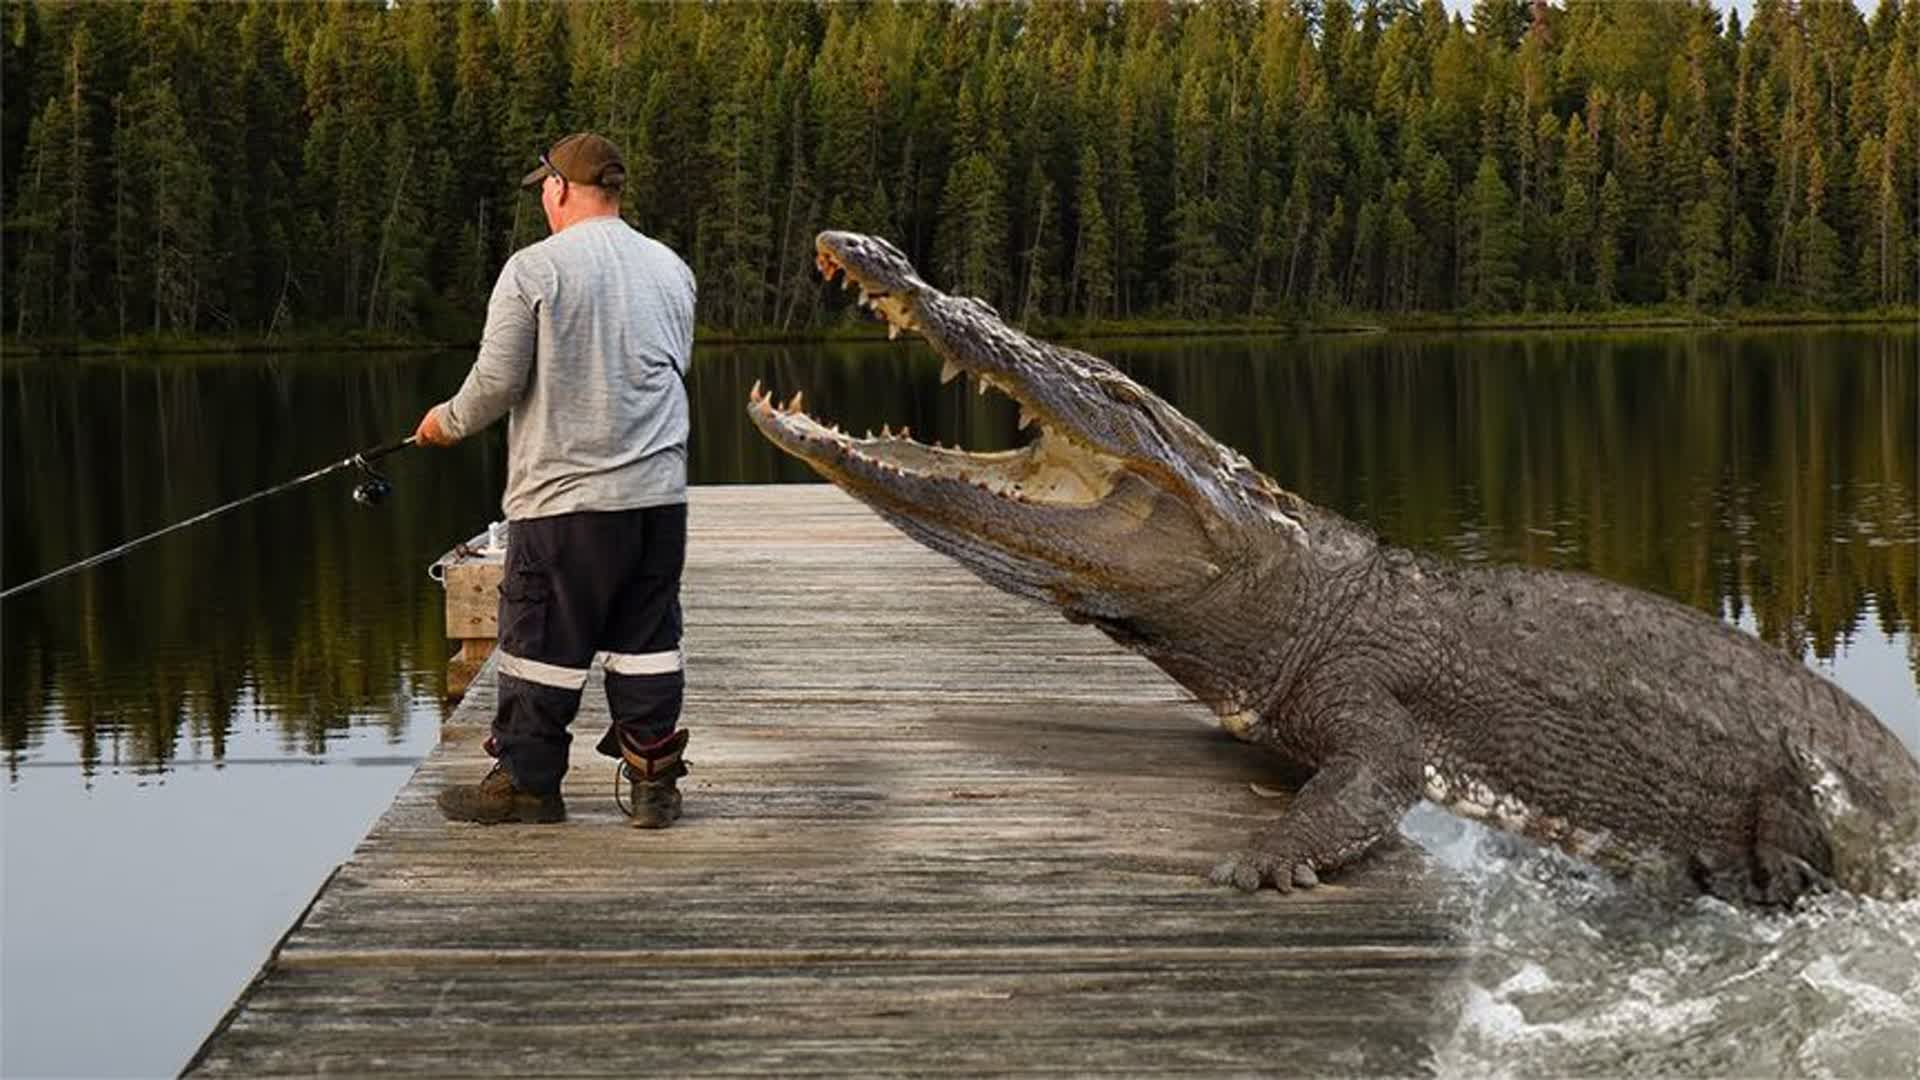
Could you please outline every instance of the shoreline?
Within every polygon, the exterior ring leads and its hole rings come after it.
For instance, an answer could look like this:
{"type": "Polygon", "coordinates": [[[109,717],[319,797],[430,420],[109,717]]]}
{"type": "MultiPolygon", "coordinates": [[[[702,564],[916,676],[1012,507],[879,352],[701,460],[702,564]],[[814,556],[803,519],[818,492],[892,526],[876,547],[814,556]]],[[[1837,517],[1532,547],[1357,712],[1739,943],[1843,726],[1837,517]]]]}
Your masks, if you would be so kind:
{"type": "MultiPolygon", "coordinates": [[[[1038,337],[1069,340],[1255,336],[1320,337],[1448,333],[1553,333],[1666,330],[1723,331],[1754,329],[1854,327],[1920,327],[1920,307],[1850,312],[1743,310],[1717,314],[1656,309],[1623,309],[1615,312],[1481,315],[1457,314],[1360,314],[1315,320],[1268,319],[1186,320],[1146,318],[1108,321],[1040,319],[1028,331],[1038,337]]],[[[190,356],[212,354],[273,355],[323,352],[472,351],[478,339],[454,338],[371,337],[350,331],[337,338],[316,335],[270,341],[249,337],[184,336],[176,338],[0,340],[0,352],[6,360],[66,357],[190,356]]],[[[838,343],[877,343],[866,321],[852,321],[803,331],[734,331],[706,328],[695,332],[700,345],[745,346],[838,343]]]]}

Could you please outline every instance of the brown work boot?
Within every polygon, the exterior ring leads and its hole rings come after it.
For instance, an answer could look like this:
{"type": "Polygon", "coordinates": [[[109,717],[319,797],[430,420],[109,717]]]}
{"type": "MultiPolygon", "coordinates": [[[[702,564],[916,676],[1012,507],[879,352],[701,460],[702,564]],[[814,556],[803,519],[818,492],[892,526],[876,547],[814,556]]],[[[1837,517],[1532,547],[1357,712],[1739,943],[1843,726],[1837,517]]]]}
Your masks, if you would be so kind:
{"type": "Polygon", "coordinates": [[[566,814],[560,794],[537,795],[521,792],[515,785],[503,766],[497,764],[477,785],[447,788],[438,794],[436,802],[447,820],[492,824],[514,822],[530,824],[564,822],[566,814]]]}
{"type": "Polygon", "coordinates": [[[684,728],[655,743],[632,749],[622,741],[623,770],[630,785],[630,806],[626,808],[634,827],[656,829],[668,827],[682,815],[682,799],[677,787],[677,779],[689,771],[682,755],[688,736],[684,728]]]}

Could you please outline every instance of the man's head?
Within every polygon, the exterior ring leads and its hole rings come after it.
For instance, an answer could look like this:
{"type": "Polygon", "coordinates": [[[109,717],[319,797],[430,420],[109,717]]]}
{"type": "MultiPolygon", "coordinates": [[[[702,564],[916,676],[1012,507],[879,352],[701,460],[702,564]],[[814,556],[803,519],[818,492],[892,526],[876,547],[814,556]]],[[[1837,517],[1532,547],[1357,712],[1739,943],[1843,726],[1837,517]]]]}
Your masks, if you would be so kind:
{"type": "Polygon", "coordinates": [[[617,214],[627,171],[618,150],[609,140],[595,134],[583,132],[565,136],[540,155],[540,164],[523,178],[522,188],[538,188],[551,231],[556,233],[582,219],[617,214]]]}

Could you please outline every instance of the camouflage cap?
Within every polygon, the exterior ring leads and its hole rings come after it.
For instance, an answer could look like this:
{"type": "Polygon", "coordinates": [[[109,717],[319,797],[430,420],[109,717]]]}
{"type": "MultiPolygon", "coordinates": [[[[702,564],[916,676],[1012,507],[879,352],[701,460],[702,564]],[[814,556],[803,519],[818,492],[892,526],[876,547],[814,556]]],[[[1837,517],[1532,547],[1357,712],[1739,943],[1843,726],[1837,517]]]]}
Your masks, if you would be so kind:
{"type": "Polygon", "coordinates": [[[547,176],[557,174],[569,182],[615,189],[622,187],[627,172],[618,149],[608,139],[592,133],[579,132],[560,139],[542,156],[540,164],[522,179],[522,188],[536,188],[547,176]]]}

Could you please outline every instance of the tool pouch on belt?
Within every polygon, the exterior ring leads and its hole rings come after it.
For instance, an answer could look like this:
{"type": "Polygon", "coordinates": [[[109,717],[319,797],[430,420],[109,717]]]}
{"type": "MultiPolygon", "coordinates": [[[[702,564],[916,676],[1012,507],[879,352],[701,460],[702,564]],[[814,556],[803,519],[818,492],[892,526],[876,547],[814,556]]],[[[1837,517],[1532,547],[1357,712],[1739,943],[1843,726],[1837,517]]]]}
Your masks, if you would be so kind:
{"type": "Polygon", "coordinates": [[[653,743],[638,745],[631,744],[624,735],[619,738],[621,755],[626,764],[627,774],[630,779],[642,782],[655,782],[676,779],[689,773],[688,767],[682,756],[688,737],[687,729],[679,729],[670,735],[653,743]]]}

